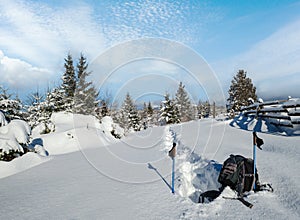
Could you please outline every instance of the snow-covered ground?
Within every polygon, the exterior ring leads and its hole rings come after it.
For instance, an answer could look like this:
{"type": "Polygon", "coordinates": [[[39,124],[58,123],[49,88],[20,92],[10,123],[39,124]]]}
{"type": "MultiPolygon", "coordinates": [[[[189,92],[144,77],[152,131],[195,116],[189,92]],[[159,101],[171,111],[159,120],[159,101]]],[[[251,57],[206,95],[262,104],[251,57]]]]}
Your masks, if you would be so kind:
{"type": "MultiPolygon", "coordinates": [[[[50,157],[43,157],[32,153],[27,154],[8,163],[0,162],[0,174],[4,178],[0,179],[1,207],[0,219],[161,219],[300,219],[300,175],[298,170],[300,165],[300,136],[285,136],[266,133],[258,133],[259,137],[264,139],[263,151],[258,151],[258,170],[261,182],[271,182],[275,190],[274,193],[265,192],[253,193],[248,196],[247,200],[255,205],[251,210],[235,200],[226,200],[221,197],[208,204],[195,203],[200,192],[218,188],[217,178],[222,163],[231,154],[239,154],[252,158],[252,131],[243,130],[230,126],[229,121],[218,121],[209,119],[166,127],[156,127],[132,134],[120,140],[113,139],[107,127],[109,122],[98,124],[93,118],[78,115],[70,116],[56,115],[54,133],[33,137],[40,141],[49,153],[50,157]],[[175,195],[171,193],[170,185],[172,160],[168,157],[168,150],[174,140],[177,144],[175,195]]],[[[229,196],[234,196],[234,192],[229,189],[224,189],[223,194],[229,196]]]]}

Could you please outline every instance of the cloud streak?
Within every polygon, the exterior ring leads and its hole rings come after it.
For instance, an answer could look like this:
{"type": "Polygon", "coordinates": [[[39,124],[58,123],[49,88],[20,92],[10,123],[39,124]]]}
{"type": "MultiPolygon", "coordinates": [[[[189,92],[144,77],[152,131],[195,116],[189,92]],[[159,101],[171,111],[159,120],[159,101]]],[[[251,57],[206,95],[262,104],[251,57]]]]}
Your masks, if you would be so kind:
{"type": "Polygon", "coordinates": [[[297,20],[286,25],[253,46],[250,50],[238,55],[222,61],[212,64],[220,79],[227,82],[226,89],[228,89],[231,78],[240,69],[244,69],[248,72],[248,76],[252,79],[257,87],[259,95],[267,99],[278,98],[286,98],[288,95],[300,97],[300,92],[299,88],[300,82],[300,61],[300,19],[297,20]]]}
{"type": "Polygon", "coordinates": [[[93,11],[91,7],[87,5],[76,5],[70,8],[52,8],[45,4],[32,2],[28,3],[21,1],[4,1],[0,1],[0,19],[5,22],[0,25],[0,46],[2,50],[7,51],[11,54],[17,54],[19,58],[35,65],[51,68],[57,64],[58,57],[64,57],[68,51],[79,53],[82,52],[91,57],[97,55],[104,47],[105,43],[101,31],[101,26],[93,20],[93,11]]]}

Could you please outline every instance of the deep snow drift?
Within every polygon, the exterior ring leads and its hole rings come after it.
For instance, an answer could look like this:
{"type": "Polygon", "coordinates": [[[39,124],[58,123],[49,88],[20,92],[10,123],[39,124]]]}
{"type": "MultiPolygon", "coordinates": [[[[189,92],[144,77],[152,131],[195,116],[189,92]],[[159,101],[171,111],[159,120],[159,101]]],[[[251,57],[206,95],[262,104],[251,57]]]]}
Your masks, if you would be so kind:
{"type": "MultiPolygon", "coordinates": [[[[218,173],[224,160],[231,154],[239,154],[252,158],[252,132],[231,127],[227,121],[204,120],[166,127],[156,127],[132,134],[118,141],[100,125],[96,125],[94,119],[78,116],[73,120],[67,117],[57,116],[56,121],[56,132],[34,138],[41,138],[44,146],[49,152],[51,156],[44,160],[40,165],[8,177],[0,179],[0,185],[2,208],[6,211],[0,213],[0,219],[183,219],[300,219],[300,188],[299,184],[300,178],[298,170],[300,163],[299,136],[287,137],[264,133],[257,134],[266,141],[262,151],[258,151],[258,160],[257,164],[261,182],[271,182],[276,192],[272,193],[265,192],[251,193],[247,199],[255,205],[251,210],[235,200],[226,200],[221,197],[208,204],[201,204],[195,203],[200,192],[219,187],[217,181],[218,173]],[[170,187],[171,161],[167,153],[169,147],[173,141],[177,142],[176,173],[175,196],[171,192],[170,187]]],[[[235,196],[233,191],[226,188],[222,195],[235,196]]],[[[0,164],[1,173],[8,168],[0,164]]],[[[26,161],[26,156],[15,160],[26,161]]]]}

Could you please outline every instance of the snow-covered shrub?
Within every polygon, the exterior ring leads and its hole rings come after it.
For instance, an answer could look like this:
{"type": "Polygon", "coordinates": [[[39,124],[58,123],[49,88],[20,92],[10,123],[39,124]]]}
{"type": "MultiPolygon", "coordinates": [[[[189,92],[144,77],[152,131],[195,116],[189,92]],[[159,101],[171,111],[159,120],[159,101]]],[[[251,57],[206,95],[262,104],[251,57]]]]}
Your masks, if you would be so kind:
{"type": "Polygon", "coordinates": [[[162,124],[160,125],[171,124],[180,123],[180,116],[178,108],[174,103],[174,102],[171,98],[170,100],[170,96],[168,93],[165,95],[165,99],[166,100],[162,101],[162,107],[160,110],[161,114],[160,115],[159,122],[162,124]]]}
{"type": "Polygon", "coordinates": [[[4,114],[0,111],[0,127],[7,125],[7,121],[4,114]]]}
{"type": "Polygon", "coordinates": [[[30,126],[24,121],[22,120],[12,120],[11,122],[4,126],[0,127],[0,160],[9,161],[27,152],[27,150],[26,146],[28,145],[31,132],[30,126]]]}
{"type": "Polygon", "coordinates": [[[103,128],[104,132],[110,133],[113,136],[118,139],[122,138],[124,135],[124,129],[119,126],[118,124],[114,123],[112,118],[110,116],[106,116],[101,119],[101,124],[103,128]]]}
{"type": "Polygon", "coordinates": [[[54,131],[55,129],[54,125],[50,119],[51,115],[52,115],[53,109],[52,103],[50,103],[47,95],[47,100],[43,102],[38,103],[34,103],[33,105],[28,108],[29,115],[27,119],[29,124],[31,127],[32,128],[38,127],[39,131],[40,129],[40,134],[46,134],[54,131]]]}

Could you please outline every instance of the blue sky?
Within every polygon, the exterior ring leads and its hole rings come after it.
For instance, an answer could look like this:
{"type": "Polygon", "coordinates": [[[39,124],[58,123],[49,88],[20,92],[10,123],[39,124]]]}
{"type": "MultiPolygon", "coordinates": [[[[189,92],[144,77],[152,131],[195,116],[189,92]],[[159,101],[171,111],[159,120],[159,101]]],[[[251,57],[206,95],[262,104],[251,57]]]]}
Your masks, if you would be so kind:
{"type": "MultiPolygon", "coordinates": [[[[110,48],[124,42],[145,37],[168,39],[181,43],[192,49],[205,59],[215,73],[226,96],[233,75],[240,69],[245,69],[257,88],[258,96],[266,99],[285,98],[289,95],[300,97],[300,29],[300,1],[268,0],[234,1],[135,1],[131,0],[123,1],[71,1],[32,1],[0,0],[0,83],[23,97],[38,87],[42,90],[59,84],[63,69],[63,60],[67,53],[71,52],[76,59],[82,51],[91,62],[110,48]]],[[[180,69],[173,66],[173,75],[169,85],[164,85],[153,83],[156,91],[162,94],[167,91],[172,93],[176,88],[173,83],[179,80],[184,82],[192,97],[196,97],[203,90],[195,88],[180,69]]],[[[146,61],[144,66],[136,65],[131,68],[123,68],[123,77],[118,77],[119,81],[109,82],[109,86],[113,93],[120,86],[120,82],[127,82],[132,75],[125,72],[132,72],[138,74],[150,64],[146,61]]],[[[158,61],[150,65],[159,67],[152,73],[157,74],[163,74],[170,69],[170,65],[155,65],[162,62],[158,61]]],[[[140,81],[141,95],[147,82],[140,81]]]]}

